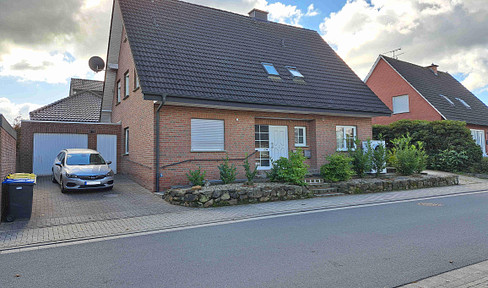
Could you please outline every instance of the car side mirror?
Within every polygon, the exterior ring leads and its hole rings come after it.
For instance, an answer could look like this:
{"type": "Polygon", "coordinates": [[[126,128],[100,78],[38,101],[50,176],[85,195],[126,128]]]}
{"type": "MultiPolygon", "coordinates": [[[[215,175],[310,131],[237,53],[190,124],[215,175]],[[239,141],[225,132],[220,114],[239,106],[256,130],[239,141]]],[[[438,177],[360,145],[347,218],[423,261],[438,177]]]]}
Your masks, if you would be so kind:
{"type": "Polygon", "coordinates": [[[112,161],[107,161],[107,165],[113,164],[112,163],[112,161]]]}
{"type": "Polygon", "coordinates": [[[62,164],[60,161],[56,161],[55,164],[56,166],[60,166],[61,168],[62,164]]]}

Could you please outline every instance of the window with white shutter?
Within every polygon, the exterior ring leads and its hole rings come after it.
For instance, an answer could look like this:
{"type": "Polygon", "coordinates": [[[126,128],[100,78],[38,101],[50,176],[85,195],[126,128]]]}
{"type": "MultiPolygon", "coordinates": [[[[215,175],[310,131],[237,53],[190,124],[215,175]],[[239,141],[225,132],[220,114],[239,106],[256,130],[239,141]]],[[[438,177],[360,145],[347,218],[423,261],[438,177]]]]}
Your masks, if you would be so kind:
{"type": "Polygon", "coordinates": [[[195,119],[191,119],[191,151],[199,152],[212,151],[224,151],[225,147],[224,142],[224,120],[195,119]]]}

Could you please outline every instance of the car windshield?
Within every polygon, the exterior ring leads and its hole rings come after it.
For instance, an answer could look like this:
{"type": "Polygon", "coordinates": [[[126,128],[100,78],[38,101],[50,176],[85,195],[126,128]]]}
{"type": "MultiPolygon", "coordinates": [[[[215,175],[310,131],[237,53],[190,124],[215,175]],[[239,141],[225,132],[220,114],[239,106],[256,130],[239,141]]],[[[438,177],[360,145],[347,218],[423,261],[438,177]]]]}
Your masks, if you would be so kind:
{"type": "Polygon", "coordinates": [[[100,154],[90,153],[78,153],[74,154],[69,154],[67,155],[66,164],[69,165],[101,165],[106,164],[106,163],[100,154]]]}

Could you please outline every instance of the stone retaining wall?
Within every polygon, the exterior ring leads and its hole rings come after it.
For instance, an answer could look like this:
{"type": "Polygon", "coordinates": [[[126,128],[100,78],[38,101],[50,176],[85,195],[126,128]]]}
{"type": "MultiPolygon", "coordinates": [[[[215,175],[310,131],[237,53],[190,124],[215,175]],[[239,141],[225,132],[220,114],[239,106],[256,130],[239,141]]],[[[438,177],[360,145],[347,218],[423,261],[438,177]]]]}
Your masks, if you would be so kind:
{"type": "Polygon", "coordinates": [[[164,199],[172,204],[190,207],[201,207],[222,206],[272,201],[300,199],[311,197],[320,190],[327,190],[331,193],[358,194],[363,193],[371,193],[425,188],[458,185],[459,183],[458,176],[438,176],[422,175],[420,176],[399,176],[392,178],[381,179],[379,178],[355,179],[348,181],[336,183],[324,183],[307,187],[277,183],[257,183],[253,186],[247,186],[240,183],[202,187],[198,186],[190,188],[169,189],[164,195],[164,199]]]}
{"type": "Polygon", "coordinates": [[[166,201],[172,204],[190,207],[202,207],[221,206],[242,204],[294,199],[309,198],[313,196],[310,190],[306,187],[276,183],[257,183],[253,186],[249,186],[235,183],[236,184],[219,185],[204,187],[197,186],[192,188],[180,189],[171,189],[166,192],[164,197],[166,201]]]}
{"type": "Polygon", "coordinates": [[[425,188],[438,187],[457,185],[459,184],[459,178],[457,175],[447,176],[417,175],[419,176],[399,176],[392,178],[383,178],[355,179],[349,181],[336,183],[327,183],[321,184],[322,188],[331,188],[331,192],[349,194],[353,194],[372,193],[392,191],[403,190],[408,190],[425,188]]]}

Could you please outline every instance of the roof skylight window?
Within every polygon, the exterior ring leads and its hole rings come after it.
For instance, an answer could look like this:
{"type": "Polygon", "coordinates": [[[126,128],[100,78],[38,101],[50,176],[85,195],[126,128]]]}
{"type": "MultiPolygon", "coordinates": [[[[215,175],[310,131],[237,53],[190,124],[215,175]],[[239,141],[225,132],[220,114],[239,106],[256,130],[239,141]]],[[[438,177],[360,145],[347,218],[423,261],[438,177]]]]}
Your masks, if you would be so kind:
{"type": "Polygon", "coordinates": [[[299,71],[298,71],[296,67],[286,66],[288,67],[286,67],[291,74],[295,77],[305,78],[304,77],[299,71]]]}
{"type": "Polygon", "coordinates": [[[273,64],[269,63],[261,63],[264,68],[269,75],[274,75],[279,76],[279,74],[277,70],[276,69],[273,64]]]}
{"type": "Polygon", "coordinates": [[[457,98],[456,99],[464,105],[467,109],[471,109],[471,106],[464,101],[463,99],[457,98]]]}
{"type": "Polygon", "coordinates": [[[446,100],[451,106],[455,106],[454,102],[447,97],[447,96],[440,94],[440,96],[446,100]]]}

